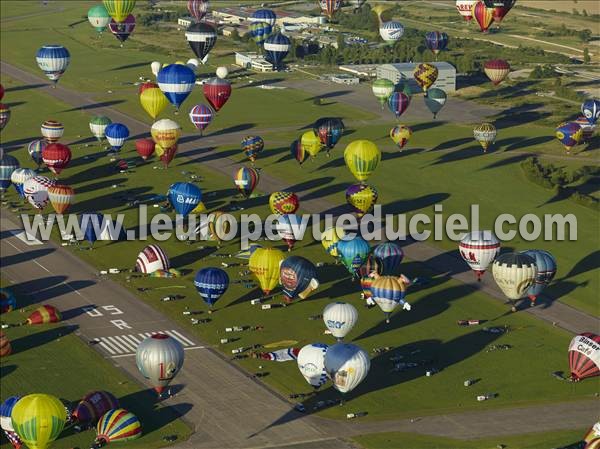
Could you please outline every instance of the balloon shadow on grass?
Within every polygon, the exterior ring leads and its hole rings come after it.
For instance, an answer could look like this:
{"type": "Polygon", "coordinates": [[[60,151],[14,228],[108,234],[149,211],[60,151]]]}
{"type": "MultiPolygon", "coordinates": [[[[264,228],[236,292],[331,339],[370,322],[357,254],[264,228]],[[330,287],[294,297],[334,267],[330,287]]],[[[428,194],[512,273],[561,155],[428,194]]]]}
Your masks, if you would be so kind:
{"type": "Polygon", "coordinates": [[[139,196],[145,193],[153,191],[152,187],[146,186],[123,190],[113,189],[115,193],[103,195],[79,202],[76,202],[71,208],[71,213],[79,213],[94,210],[103,210],[121,208],[121,211],[132,208],[127,206],[123,208],[123,197],[125,196],[138,199],[139,196]]]}
{"type": "Polygon", "coordinates": [[[463,145],[472,142],[473,139],[470,137],[468,138],[459,138],[451,140],[441,143],[429,150],[430,151],[439,151],[452,149],[463,145]]]}
{"type": "Polygon", "coordinates": [[[283,189],[284,191],[293,192],[297,194],[311,189],[326,185],[333,181],[335,178],[331,176],[327,176],[325,177],[319,178],[307,181],[302,182],[297,184],[290,185],[283,189]]]}
{"type": "Polygon", "coordinates": [[[244,123],[236,125],[220,129],[204,135],[206,137],[214,137],[227,134],[240,132],[248,130],[257,127],[256,123],[244,123]]]}
{"type": "Polygon", "coordinates": [[[203,259],[216,252],[217,248],[215,247],[205,247],[201,249],[197,249],[183,253],[173,257],[171,257],[170,261],[172,266],[178,269],[194,264],[203,259]]]}
{"type": "Polygon", "coordinates": [[[13,354],[21,353],[30,349],[37,348],[70,334],[79,328],[75,325],[63,325],[38,332],[29,334],[15,339],[11,341],[12,351],[13,354]]]}
{"type": "Polygon", "coordinates": [[[492,163],[478,169],[479,170],[486,170],[499,168],[505,166],[514,164],[519,163],[531,156],[525,155],[517,155],[510,157],[504,157],[492,163]]]}
{"type": "Polygon", "coordinates": [[[17,366],[15,365],[1,365],[0,368],[0,379],[1,377],[4,381],[5,380],[7,376],[11,374],[17,370],[17,366]]]}
{"type": "Polygon", "coordinates": [[[120,104],[125,102],[125,100],[111,100],[102,102],[92,103],[78,107],[73,108],[60,111],[60,113],[74,112],[79,111],[96,109],[100,108],[111,107],[115,105],[120,104]]]}
{"type": "Polygon", "coordinates": [[[418,210],[441,203],[450,197],[450,193],[438,192],[425,195],[412,199],[405,199],[399,200],[383,205],[384,213],[395,214],[404,214],[409,212],[418,210]]]}
{"type": "Polygon", "coordinates": [[[473,145],[459,150],[445,153],[438,157],[434,162],[428,165],[436,165],[460,161],[467,159],[471,159],[475,157],[480,157],[484,155],[483,151],[479,145],[473,145]]]}
{"type": "Polygon", "coordinates": [[[119,66],[109,69],[109,71],[117,71],[146,66],[148,66],[151,64],[151,60],[146,62],[141,62],[123,65],[119,66]]]}
{"type": "Polygon", "coordinates": [[[509,145],[506,147],[506,151],[511,151],[515,150],[526,149],[531,146],[540,145],[553,141],[555,137],[549,136],[539,136],[526,139],[520,139],[519,141],[509,145]]]}
{"type": "Polygon", "coordinates": [[[48,86],[48,84],[44,84],[38,83],[40,84],[32,84],[22,85],[11,87],[5,89],[5,93],[20,91],[24,90],[35,89],[43,87],[48,86]]]}

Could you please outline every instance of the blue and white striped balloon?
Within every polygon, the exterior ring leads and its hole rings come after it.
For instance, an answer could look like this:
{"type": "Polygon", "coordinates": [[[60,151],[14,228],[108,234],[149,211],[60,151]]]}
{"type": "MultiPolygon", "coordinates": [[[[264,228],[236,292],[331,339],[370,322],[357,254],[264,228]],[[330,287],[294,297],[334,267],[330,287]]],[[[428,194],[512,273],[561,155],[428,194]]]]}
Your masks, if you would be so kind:
{"type": "Polygon", "coordinates": [[[225,271],[219,268],[210,267],[199,270],[195,277],[194,284],[197,291],[207,305],[208,304],[211,308],[217,300],[225,293],[229,285],[229,277],[225,271]]]}
{"type": "Polygon", "coordinates": [[[535,260],[537,271],[535,281],[529,289],[528,288],[527,294],[531,302],[531,305],[534,305],[537,298],[542,292],[551,282],[555,276],[557,271],[557,264],[555,259],[550,252],[542,250],[528,250],[523,252],[525,254],[531,257],[535,260]]]}
{"type": "Polygon", "coordinates": [[[379,30],[381,38],[387,43],[392,44],[403,36],[404,32],[404,28],[402,24],[396,21],[390,21],[381,23],[379,30]]]}
{"type": "Polygon", "coordinates": [[[272,27],[276,24],[276,14],[274,11],[267,9],[258,9],[251,15],[250,20],[251,23],[263,22],[266,23],[272,27]]]}
{"type": "Polygon", "coordinates": [[[52,82],[57,83],[59,79],[63,74],[67,68],[70,62],[70,53],[63,45],[45,45],[39,49],[36,55],[36,60],[39,67],[52,82]]]}
{"type": "Polygon", "coordinates": [[[170,64],[160,70],[157,76],[157,81],[160,89],[171,103],[178,109],[192,91],[196,80],[196,76],[193,70],[184,65],[178,64],[170,64]]]}
{"type": "Polygon", "coordinates": [[[287,55],[291,47],[291,42],[289,38],[279,32],[270,36],[265,40],[264,45],[265,55],[267,60],[272,63],[274,68],[277,68],[287,55]]]}
{"type": "Polygon", "coordinates": [[[582,113],[588,121],[590,125],[595,125],[600,117],[600,99],[587,99],[582,103],[581,110],[582,113]]]}
{"type": "Polygon", "coordinates": [[[108,142],[111,146],[111,149],[115,152],[119,151],[130,134],[129,129],[124,125],[120,123],[112,123],[106,127],[105,131],[105,135],[108,142]]]}

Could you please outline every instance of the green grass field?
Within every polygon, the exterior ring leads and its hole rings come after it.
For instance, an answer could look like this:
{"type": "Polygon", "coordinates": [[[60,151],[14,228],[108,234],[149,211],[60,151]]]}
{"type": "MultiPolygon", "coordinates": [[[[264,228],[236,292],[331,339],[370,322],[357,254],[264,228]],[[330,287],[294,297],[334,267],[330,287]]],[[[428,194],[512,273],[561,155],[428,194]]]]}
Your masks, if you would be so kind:
{"type": "MultiPolygon", "coordinates": [[[[165,446],[163,436],[176,435],[180,441],[186,439],[191,432],[190,428],[178,418],[174,410],[156,403],[156,396],[152,391],[141,389],[139,385],[105,360],[75,335],[77,331],[76,327],[63,324],[14,327],[2,331],[11,339],[13,354],[2,358],[0,365],[2,381],[2,399],[15,395],[23,395],[33,393],[47,393],[76,404],[80,398],[90,391],[102,389],[109,391],[119,398],[121,406],[135,413],[143,424],[143,437],[127,445],[133,448],[155,448],[165,446]]],[[[56,449],[65,449],[75,447],[89,447],[95,437],[95,430],[89,430],[79,433],[67,428],[52,447],[56,449]]],[[[28,298],[19,291],[18,303],[19,309],[2,316],[4,323],[21,323],[35,309],[35,305],[29,305],[28,298]]],[[[11,447],[3,437],[1,447],[11,447]]],[[[3,282],[3,287],[11,288],[9,282],[3,282]]]]}

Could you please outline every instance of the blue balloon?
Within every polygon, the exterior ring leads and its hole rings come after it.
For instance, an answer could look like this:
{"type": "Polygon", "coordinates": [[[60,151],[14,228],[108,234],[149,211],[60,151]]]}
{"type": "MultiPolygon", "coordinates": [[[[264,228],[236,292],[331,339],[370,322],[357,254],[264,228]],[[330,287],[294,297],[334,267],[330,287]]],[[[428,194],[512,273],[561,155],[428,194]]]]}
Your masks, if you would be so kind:
{"type": "Polygon", "coordinates": [[[100,238],[104,228],[103,223],[104,217],[101,213],[93,212],[86,213],[82,213],[79,217],[79,226],[85,240],[92,244],[100,238]]]}
{"type": "Polygon", "coordinates": [[[371,249],[369,243],[362,237],[357,234],[354,238],[346,240],[342,239],[337,244],[337,249],[340,259],[344,265],[353,276],[357,275],[359,269],[367,259],[371,249]]]}
{"type": "Polygon", "coordinates": [[[105,135],[108,142],[111,146],[111,149],[115,152],[119,151],[130,134],[129,129],[124,125],[120,123],[110,123],[105,129],[105,135]]]}
{"type": "Polygon", "coordinates": [[[181,214],[185,217],[198,206],[202,199],[202,191],[197,185],[185,182],[179,182],[171,185],[167,194],[167,198],[177,214],[181,214]]]}
{"type": "Polygon", "coordinates": [[[12,411],[15,405],[20,398],[20,396],[11,396],[4,401],[0,406],[0,420],[2,425],[2,429],[7,430],[11,430],[12,426],[11,419],[12,411]],[[4,425],[8,423],[8,428],[4,425]]]}
{"type": "Polygon", "coordinates": [[[274,11],[267,9],[258,9],[251,15],[250,20],[251,23],[256,23],[261,22],[266,23],[272,27],[276,24],[276,14],[274,11]]]}
{"type": "Polygon", "coordinates": [[[12,173],[18,168],[20,167],[18,160],[13,156],[6,153],[5,152],[0,160],[0,190],[5,190],[10,186],[12,173]]]}
{"type": "Polygon", "coordinates": [[[263,46],[265,51],[266,60],[272,63],[274,68],[278,67],[283,60],[287,55],[291,47],[291,42],[289,38],[279,32],[273,34],[266,39],[263,46]]]}
{"type": "Polygon", "coordinates": [[[283,261],[280,266],[280,281],[283,292],[290,301],[300,296],[303,300],[313,290],[318,286],[316,266],[306,258],[299,256],[290,256],[283,261]],[[310,286],[312,288],[307,291],[310,286]]]}
{"type": "Polygon", "coordinates": [[[597,122],[600,117],[600,100],[596,99],[588,99],[583,102],[581,108],[582,113],[591,125],[593,125],[597,122]]]}
{"type": "Polygon", "coordinates": [[[36,55],[36,61],[39,67],[52,82],[57,83],[59,79],[65,71],[70,62],[70,53],[63,45],[45,45],[39,49],[36,55]]]}
{"type": "Polygon", "coordinates": [[[178,109],[191,92],[195,84],[196,76],[193,70],[187,66],[179,64],[171,64],[161,69],[157,76],[157,80],[159,87],[170,102],[178,109]]]}
{"type": "Polygon", "coordinates": [[[404,256],[403,250],[401,248],[396,242],[386,242],[378,245],[374,248],[373,255],[382,263],[382,269],[380,274],[385,275],[398,275],[398,270],[401,262],[404,256]]]}
{"type": "Polygon", "coordinates": [[[225,293],[229,285],[229,277],[225,271],[219,268],[209,267],[211,268],[204,268],[198,271],[195,277],[194,284],[198,293],[199,293],[205,303],[212,307],[217,300],[225,293]]]}
{"type": "Polygon", "coordinates": [[[426,45],[436,56],[438,52],[443,50],[447,47],[448,41],[448,35],[445,33],[436,31],[426,32],[426,45]]]}
{"type": "Polygon", "coordinates": [[[536,299],[553,279],[557,270],[557,264],[555,259],[550,252],[542,250],[528,250],[523,253],[534,259],[536,264],[537,272],[534,284],[528,289],[527,293],[532,303],[535,303],[536,299]]]}
{"type": "Polygon", "coordinates": [[[256,23],[251,23],[250,28],[250,33],[253,38],[259,45],[264,43],[268,36],[270,36],[273,30],[271,26],[267,23],[263,22],[254,22],[256,23]]]}

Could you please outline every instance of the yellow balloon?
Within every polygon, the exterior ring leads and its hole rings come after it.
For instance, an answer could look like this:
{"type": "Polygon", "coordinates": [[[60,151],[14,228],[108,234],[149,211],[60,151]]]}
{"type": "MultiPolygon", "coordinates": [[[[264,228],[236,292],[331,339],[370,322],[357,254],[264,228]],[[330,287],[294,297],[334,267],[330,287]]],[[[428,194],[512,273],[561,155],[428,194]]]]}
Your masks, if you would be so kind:
{"type": "MultiPolygon", "coordinates": [[[[163,149],[173,147],[177,142],[180,135],[180,128],[177,123],[170,119],[161,119],[153,124],[151,130],[151,135],[155,143],[163,149]]],[[[162,155],[158,153],[158,148],[154,148],[159,157],[162,155]]]]}
{"type": "Polygon", "coordinates": [[[301,136],[300,143],[305,152],[307,152],[310,156],[314,158],[318,154],[322,148],[321,142],[319,138],[315,133],[315,132],[311,130],[306,132],[301,136]]]}
{"type": "Polygon", "coordinates": [[[279,267],[281,263],[285,258],[284,254],[281,250],[274,248],[258,248],[251,254],[249,261],[249,269],[258,279],[260,287],[266,296],[269,294],[271,290],[277,286],[279,282],[279,267]]]}
{"type": "MultiPolygon", "coordinates": [[[[206,211],[207,209],[205,205],[201,200],[196,207],[190,212],[193,214],[199,214],[206,211]]],[[[163,151],[164,153],[164,150],[163,151]]]]}
{"type": "Polygon", "coordinates": [[[140,98],[140,102],[144,110],[149,114],[152,119],[156,119],[156,118],[164,109],[169,103],[166,97],[163,93],[159,88],[147,88],[141,93],[140,98]]]}
{"type": "Polygon", "coordinates": [[[337,242],[339,242],[341,238],[345,236],[346,234],[343,228],[339,227],[332,227],[325,229],[321,236],[321,242],[323,247],[329,255],[337,258],[339,254],[337,248],[337,242]]]}
{"type": "Polygon", "coordinates": [[[136,4],[136,0],[103,0],[103,3],[107,11],[112,18],[117,22],[123,22],[133,10],[136,4]]]}
{"type": "Polygon", "coordinates": [[[64,406],[60,400],[52,395],[42,394],[30,394],[20,399],[15,405],[12,411],[11,417],[14,430],[29,449],[45,449],[49,447],[50,443],[57,439],[63,429],[66,422],[66,411],[64,406]]]}
{"type": "Polygon", "coordinates": [[[377,146],[371,141],[362,139],[351,142],[346,148],[344,152],[344,158],[347,166],[352,174],[361,182],[366,181],[372,173],[375,170],[381,159],[381,153],[377,146]]]}

